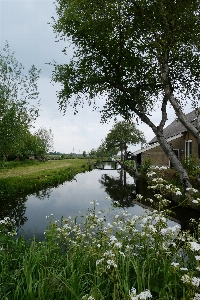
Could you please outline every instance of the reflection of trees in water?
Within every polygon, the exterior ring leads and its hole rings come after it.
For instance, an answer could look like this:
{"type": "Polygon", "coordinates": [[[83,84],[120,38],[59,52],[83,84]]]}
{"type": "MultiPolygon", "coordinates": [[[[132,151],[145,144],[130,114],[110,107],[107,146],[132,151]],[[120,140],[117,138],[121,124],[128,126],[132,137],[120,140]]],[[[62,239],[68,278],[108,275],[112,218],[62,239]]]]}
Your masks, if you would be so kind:
{"type": "Polygon", "coordinates": [[[126,173],[124,170],[120,170],[118,178],[110,175],[104,174],[102,175],[100,180],[99,181],[105,189],[105,191],[110,197],[113,202],[113,205],[115,205],[114,201],[118,201],[119,202],[121,207],[129,207],[134,206],[131,195],[135,188],[133,184],[127,184],[126,181],[126,173]]]}
{"type": "Polygon", "coordinates": [[[22,197],[11,199],[0,199],[0,219],[4,219],[4,217],[10,217],[10,218],[15,220],[16,224],[14,225],[18,228],[24,225],[24,224],[27,220],[27,217],[25,217],[26,207],[25,208],[25,203],[27,200],[27,196],[20,196],[22,197]]]}
{"type": "Polygon", "coordinates": [[[50,196],[53,190],[54,189],[49,188],[47,189],[41,190],[36,192],[35,195],[38,199],[42,200],[49,199],[50,196]]]}

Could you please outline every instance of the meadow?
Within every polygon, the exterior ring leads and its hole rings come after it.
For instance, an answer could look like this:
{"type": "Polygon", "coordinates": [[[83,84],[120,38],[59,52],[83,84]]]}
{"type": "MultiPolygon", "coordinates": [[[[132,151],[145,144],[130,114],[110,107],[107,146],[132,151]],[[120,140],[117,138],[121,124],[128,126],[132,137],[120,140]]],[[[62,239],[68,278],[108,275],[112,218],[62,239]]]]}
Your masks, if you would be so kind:
{"type": "Polygon", "coordinates": [[[22,194],[31,194],[37,192],[42,189],[57,186],[65,181],[73,179],[76,174],[81,172],[90,171],[92,168],[92,160],[84,159],[65,159],[61,160],[51,160],[43,162],[33,161],[28,160],[23,162],[6,162],[4,167],[0,167],[0,197],[5,198],[22,194]]]}
{"type": "MultiPolygon", "coordinates": [[[[153,210],[145,212],[144,216],[133,216],[126,210],[114,215],[112,222],[108,222],[104,211],[98,209],[98,201],[88,202],[89,207],[85,216],[70,217],[56,221],[52,215],[47,217],[49,221],[49,226],[45,232],[45,239],[42,243],[34,237],[26,242],[23,237],[17,238],[15,230],[15,221],[8,218],[0,221],[0,294],[2,300],[47,299],[112,300],[140,300],[144,299],[177,300],[200,300],[199,290],[200,284],[200,241],[199,237],[200,227],[198,221],[190,220],[196,229],[194,236],[181,230],[179,225],[168,227],[167,221],[171,214],[167,206],[169,202],[166,195],[173,194],[179,197],[183,196],[179,188],[171,184],[166,185],[162,177],[162,169],[150,169],[148,175],[149,188],[154,190],[157,200],[153,210]]],[[[190,194],[191,201],[196,192],[193,188],[190,194]]],[[[150,203],[155,204],[153,199],[145,199],[150,203]]],[[[142,198],[141,194],[137,196],[138,202],[142,198]]],[[[199,203],[200,199],[196,197],[194,201],[199,203]]],[[[115,201],[114,206],[120,205],[115,201]]]]}

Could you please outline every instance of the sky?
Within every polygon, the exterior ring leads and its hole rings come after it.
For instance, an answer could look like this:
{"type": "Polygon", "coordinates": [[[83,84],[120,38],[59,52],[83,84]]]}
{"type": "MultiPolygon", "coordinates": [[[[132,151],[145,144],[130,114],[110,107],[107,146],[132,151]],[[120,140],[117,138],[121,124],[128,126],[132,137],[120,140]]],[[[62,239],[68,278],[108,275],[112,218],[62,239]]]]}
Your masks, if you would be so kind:
{"type": "MultiPolygon", "coordinates": [[[[64,42],[58,41],[51,25],[47,23],[52,22],[52,16],[56,17],[54,0],[0,0],[0,48],[2,49],[8,40],[11,51],[15,52],[16,59],[28,70],[34,64],[37,69],[41,69],[40,78],[38,82],[38,87],[40,103],[40,115],[37,119],[34,125],[36,130],[41,127],[45,127],[47,130],[51,128],[54,135],[54,151],[65,153],[69,153],[74,152],[80,154],[84,151],[88,152],[92,149],[97,149],[112,127],[114,123],[113,119],[107,124],[100,124],[101,118],[99,111],[94,111],[86,103],[84,107],[79,109],[79,113],[74,115],[73,109],[69,107],[64,115],[59,110],[56,93],[61,88],[59,84],[53,85],[51,79],[53,67],[48,64],[54,61],[61,64],[68,63],[73,51],[69,48],[67,56],[63,54],[62,50],[66,45],[64,42]]],[[[148,142],[155,136],[148,126],[143,123],[139,122],[138,129],[143,131],[148,142]]],[[[159,121],[160,109],[158,107],[151,118],[156,125],[159,121]]],[[[171,123],[175,118],[173,110],[169,108],[167,125],[171,123]]],[[[129,147],[130,151],[139,150],[140,145],[129,147]]]]}

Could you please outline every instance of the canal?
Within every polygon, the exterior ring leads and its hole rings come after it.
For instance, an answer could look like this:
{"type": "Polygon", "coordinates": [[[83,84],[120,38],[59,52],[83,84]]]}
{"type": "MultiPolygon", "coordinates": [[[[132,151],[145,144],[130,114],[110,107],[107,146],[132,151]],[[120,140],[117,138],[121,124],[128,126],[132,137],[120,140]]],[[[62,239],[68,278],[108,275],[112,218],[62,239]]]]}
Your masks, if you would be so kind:
{"type": "MultiPolygon", "coordinates": [[[[26,239],[31,238],[36,234],[39,240],[44,240],[44,232],[49,223],[49,218],[60,220],[61,218],[74,217],[86,214],[87,209],[93,207],[92,201],[96,200],[98,204],[96,210],[105,210],[105,217],[111,208],[111,203],[115,206],[107,218],[111,221],[113,215],[121,210],[126,210],[133,215],[140,215],[145,214],[145,207],[138,204],[133,200],[136,190],[135,180],[127,173],[123,170],[118,169],[113,170],[111,165],[107,165],[104,170],[96,169],[89,172],[78,174],[71,182],[66,182],[55,188],[44,190],[32,195],[25,195],[18,198],[4,200],[0,202],[0,219],[7,216],[16,220],[16,226],[18,230],[18,236],[24,235],[26,239]],[[116,204],[118,200],[119,205],[116,204]]],[[[179,208],[176,213],[173,219],[168,222],[170,227],[178,223],[183,227],[196,212],[192,210],[190,214],[188,209],[184,211],[179,208]]]]}

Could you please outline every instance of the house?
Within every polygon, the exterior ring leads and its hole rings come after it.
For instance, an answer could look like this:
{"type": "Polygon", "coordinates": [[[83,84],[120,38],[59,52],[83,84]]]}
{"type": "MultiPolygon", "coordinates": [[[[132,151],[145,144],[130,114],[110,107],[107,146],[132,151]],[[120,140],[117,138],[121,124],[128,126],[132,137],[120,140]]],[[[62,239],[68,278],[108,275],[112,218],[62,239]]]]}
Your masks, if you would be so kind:
{"type": "MultiPolygon", "coordinates": [[[[179,160],[183,161],[187,157],[193,156],[200,158],[200,146],[197,142],[195,138],[191,135],[180,121],[175,120],[163,130],[164,135],[167,140],[171,145],[173,150],[177,156],[179,160]]],[[[135,159],[137,165],[148,159],[151,159],[153,165],[161,165],[170,166],[169,158],[166,155],[157,141],[156,136],[150,141],[148,146],[137,151],[133,152],[135,159]]],[[[198,120],[194,110],[186,115],[188,120],[192,123],[197,127],[198,120]]]]}

